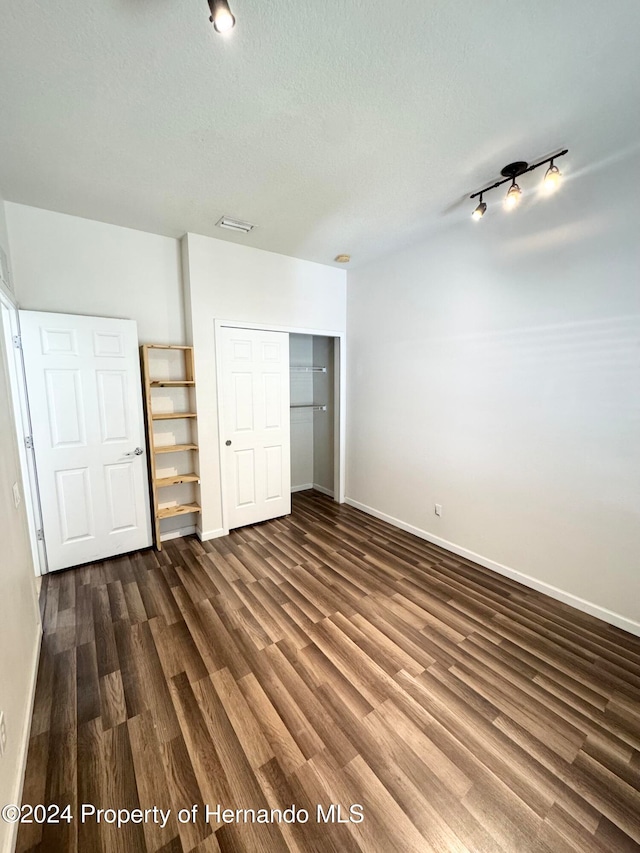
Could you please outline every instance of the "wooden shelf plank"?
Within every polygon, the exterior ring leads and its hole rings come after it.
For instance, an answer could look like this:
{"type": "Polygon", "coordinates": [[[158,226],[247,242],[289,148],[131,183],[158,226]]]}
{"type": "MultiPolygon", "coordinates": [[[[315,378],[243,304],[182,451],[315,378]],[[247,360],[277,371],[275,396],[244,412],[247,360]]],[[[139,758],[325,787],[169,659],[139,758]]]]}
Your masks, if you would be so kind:
{"type": "Polygon", "coordinates": [[[145,346],[148,349],[171,350],[182,350],[184,351],[193,349],[189,346],[177,345],[157,345],[149,344],[145,346]]]}
{"type": "Polygon", "coordinates": [[[180,413],[162,413],[152,414],[152,420],[164,420],[177,419],[196,418],[198,414],[189,412],[182,412],[180,413]]]}
{"type": "Polygon", "coordinates": [[[150,381],[151,388],[162,387],[191,387],[195,386],[195,380],[154,380],[150,381]]]}
{"type": "Polygon", "coordinates": [[[200,482],[200,475],[193,473],[186,474],[179,474],[171,477],[157,478],[155,481],[155,485],[160,488],[185,483],[196,482],[200,482]]]}
{"type": "Polygon", "coordinates": [[[162,519],[193,513],[198,513],[202,511],[199,505],[195,503],[190,503],[192,504],[179,505],[158,510],[156,514],[158,519],[162,519]]]}
{"type": "Polygon", "coordinates": [[[194,444],[184,444],[178,445],[168,445],[154,448],[154,452],[157,454],[164,453],[171,453],[176,452],[198,450],[198,445],[194,444]]]}

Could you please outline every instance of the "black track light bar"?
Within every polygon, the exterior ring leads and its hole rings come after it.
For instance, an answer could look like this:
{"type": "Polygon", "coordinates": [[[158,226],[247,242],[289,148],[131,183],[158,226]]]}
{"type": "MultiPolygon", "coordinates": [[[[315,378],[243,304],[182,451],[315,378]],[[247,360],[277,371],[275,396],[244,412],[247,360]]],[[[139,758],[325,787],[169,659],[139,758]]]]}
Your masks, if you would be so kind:
{"type": "Polygon", "coordinates": [[[564,149],[558,153],[544,159],[532,165],[528,165],[523,161],[509,165],[502,170],[503,175],[509,173],[506,177],[485,188],[470,195],[471,199],[475,198],[508,182],[515,182],[515,178],[532,171],[548,163],[550,164],[554,161],[568,153],[568,149],[564,149]],[[518,168],[511,169],[511,166],[518,168]]]}

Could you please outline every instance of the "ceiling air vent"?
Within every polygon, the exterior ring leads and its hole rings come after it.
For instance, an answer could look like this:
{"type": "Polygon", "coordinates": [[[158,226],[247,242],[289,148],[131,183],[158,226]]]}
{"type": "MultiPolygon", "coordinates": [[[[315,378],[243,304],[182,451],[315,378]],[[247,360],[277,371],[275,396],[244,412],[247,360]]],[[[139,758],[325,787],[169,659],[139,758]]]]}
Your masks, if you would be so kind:
{"type": "Polygon", "coordinates": [[[224,216],[215,224],[219,227],[245,234],[251,232],[255,226],[252,224],[239,220],[231,218],[227,216],[224,216]]]}

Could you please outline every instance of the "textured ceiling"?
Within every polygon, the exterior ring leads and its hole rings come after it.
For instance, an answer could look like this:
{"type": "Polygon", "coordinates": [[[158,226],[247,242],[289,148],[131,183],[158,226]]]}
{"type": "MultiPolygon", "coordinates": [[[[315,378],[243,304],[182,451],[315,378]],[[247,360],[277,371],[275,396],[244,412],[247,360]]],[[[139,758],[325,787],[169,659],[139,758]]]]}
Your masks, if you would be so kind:
{"type": "Polygon", "coordinates": [[[213,33],[205,0],[30,0],[4,0],[0,41],[0,192],[10,200],[172,236],[192,231],[326,263],[340,252],[351,252],[354,266],[469,214],[471,206],[463,197],[494,178],[505,161],[541,157],[567,145],[564,167],[578,175],[638,143],[640,131],[640,3],[636,0],[539,0],[527,4],[505,0],[404,0],[230,0],[238,25],[227,38],[213,33]],[[214,227],[222,213],[257,223],[254,233],[242,238],[214,227]]]}

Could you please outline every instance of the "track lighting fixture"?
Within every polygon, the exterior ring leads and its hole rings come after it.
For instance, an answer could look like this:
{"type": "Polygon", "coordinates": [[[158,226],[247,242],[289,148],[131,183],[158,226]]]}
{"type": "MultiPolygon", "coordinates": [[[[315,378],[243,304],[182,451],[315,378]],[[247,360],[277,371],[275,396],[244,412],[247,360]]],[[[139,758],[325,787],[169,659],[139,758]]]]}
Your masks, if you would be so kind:
{"type": "Polygon", "coordinates": [[[213,25],[217,33],[224,33],[229,31],[234,27],[236,22],[234,17],[230,10],[227,0],[208,0],[208,4],[211,12],[210,20],[213,25]]]}
{"type": "Polygon", "coordinates": [[[519,204],[522,191],[513,177],[512,184],[507,193],[504,202],[505,209],[512,210],[519,204]]]}
{"type": "Polygon", "coordinates": [[[515,180],[520,176],[536,169],[545,164],[549,164],[543,182],[543,188],[548,193],[555,191],[561,183],[561,174],[554,161],[568,153],[568,149],[564,149],[559,153],[531,165],[524,161],[516,161],[505,166],[501,171],[502,178],[491,185],[470,195],[471,200],[479,196],[479,203],[472,213],[472,218],[476,221],[482,218],[488,208],[483,199],[484,194],[510,181],[511,185],[504,200],[504,206],[506,210],[513,210],[519,203],[523,192],[515,180]]]}
{"type": "Polygon", "coordinates": [[[472,220],[476,221],[480,220],[485,213],[487,209],[487,204],[483,200],[482,194],[480,194],[480,202],[473,212],[472,215],[472,220]]]}

